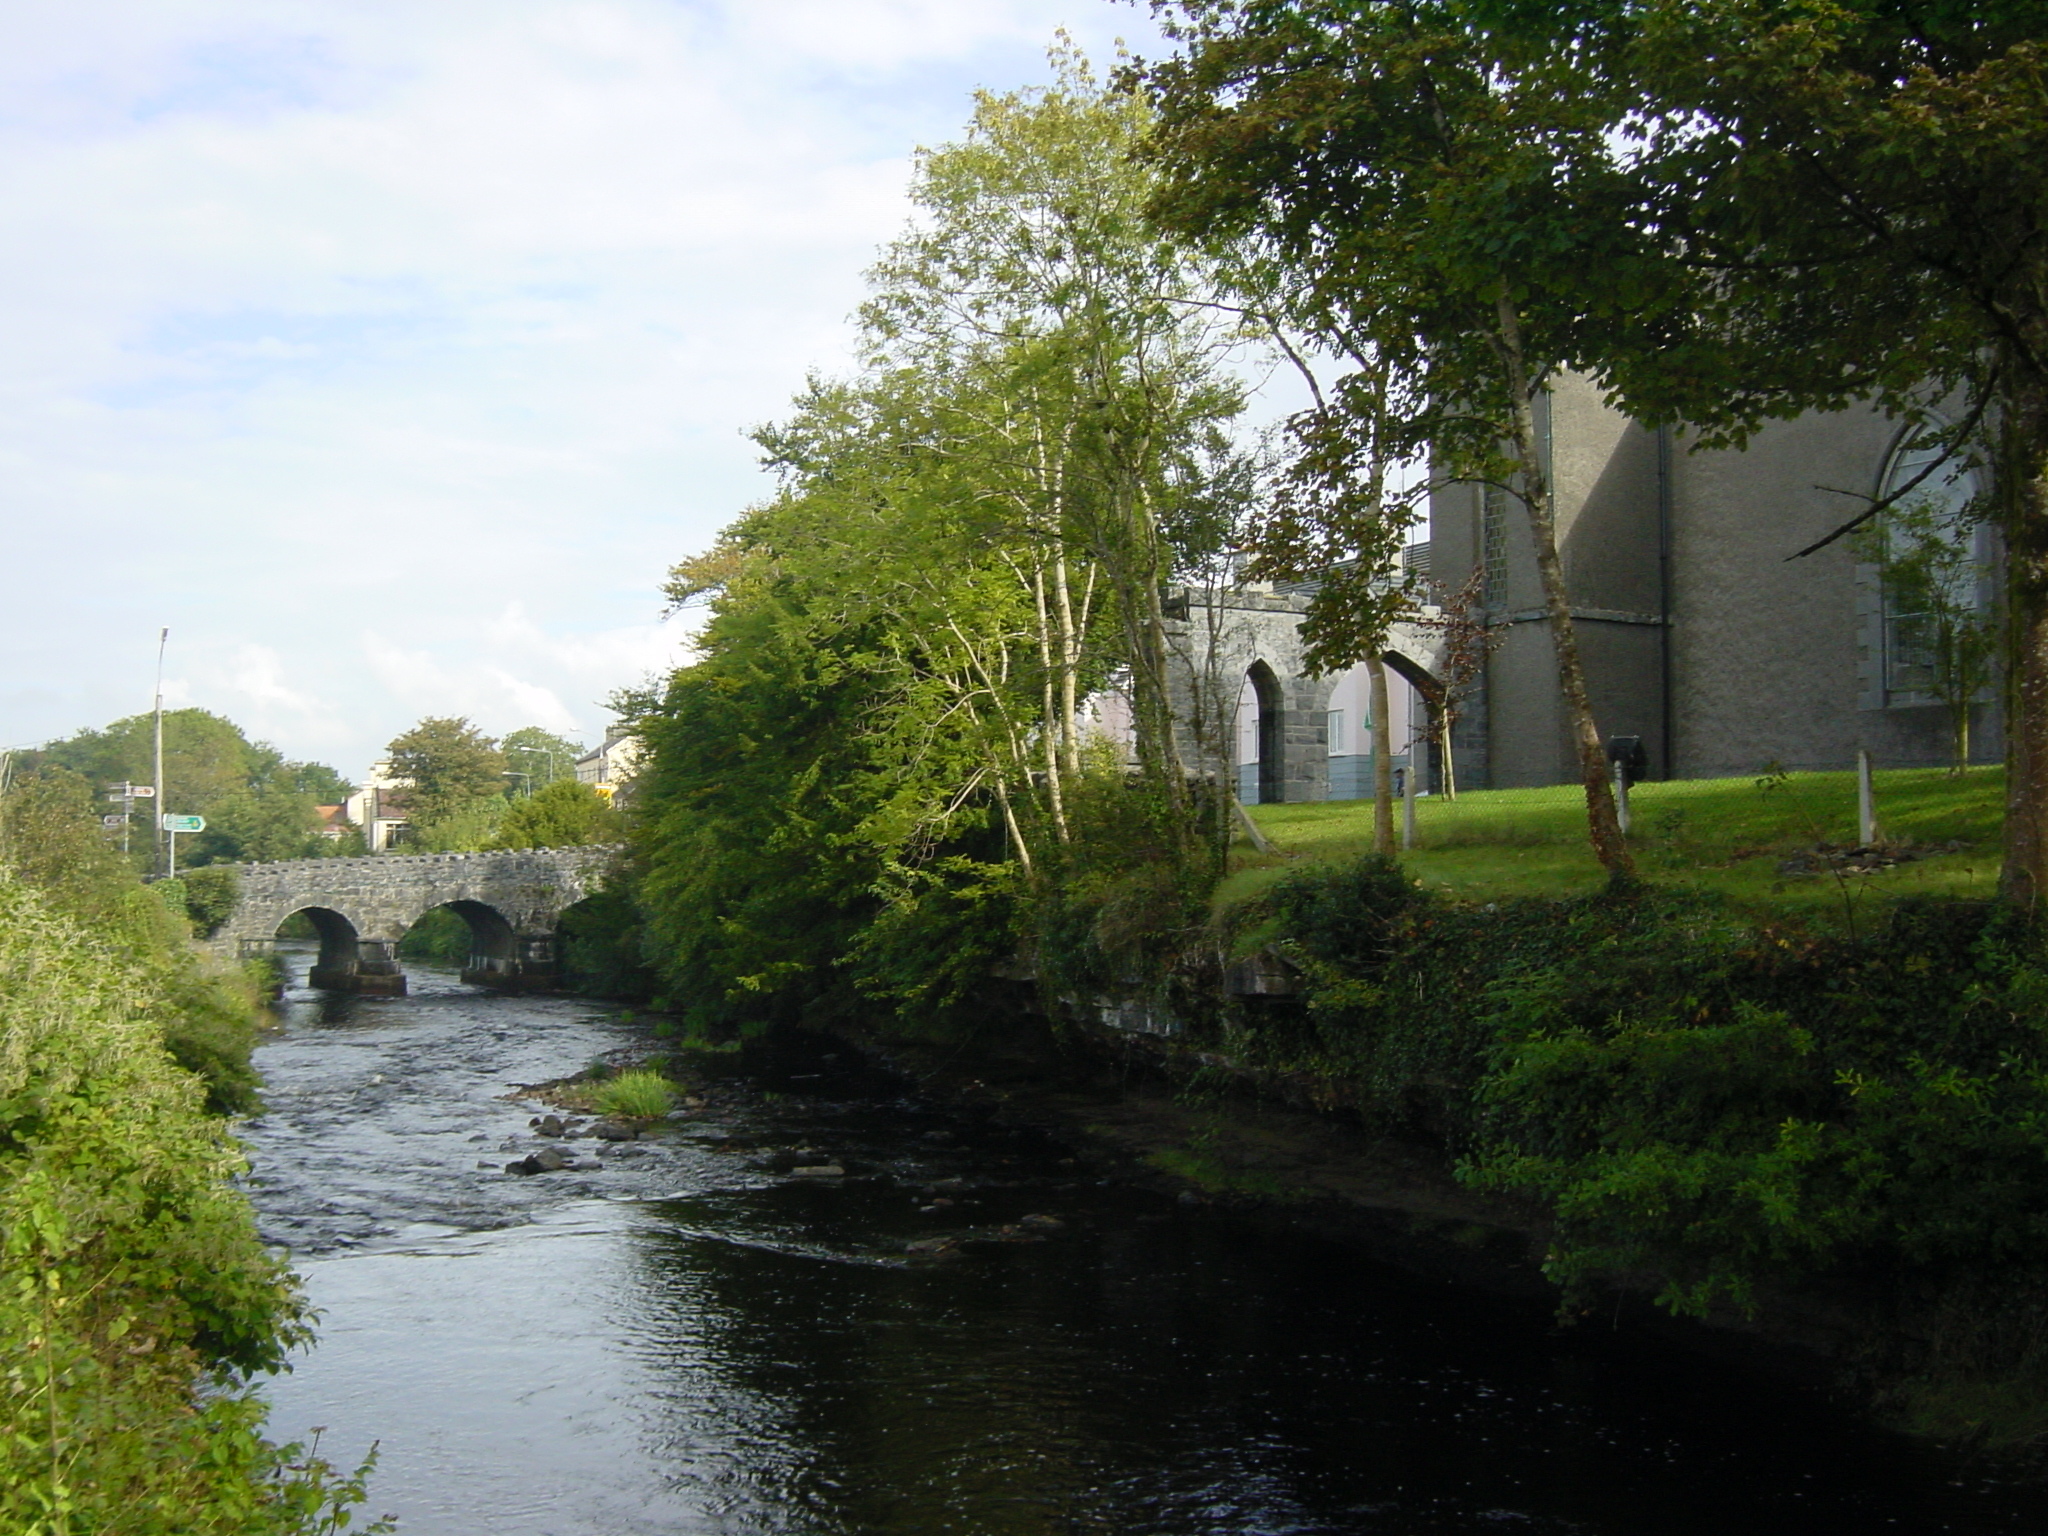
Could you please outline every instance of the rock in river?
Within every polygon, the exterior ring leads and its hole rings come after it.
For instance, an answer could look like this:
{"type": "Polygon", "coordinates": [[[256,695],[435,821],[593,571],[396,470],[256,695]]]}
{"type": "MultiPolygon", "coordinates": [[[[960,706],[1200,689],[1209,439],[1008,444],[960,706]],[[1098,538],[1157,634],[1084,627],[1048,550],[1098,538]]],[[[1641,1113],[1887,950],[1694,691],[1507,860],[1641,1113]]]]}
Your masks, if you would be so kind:
{"type": "Polygon", "coordinates": [[[525,1158],[505,1164],[508,1173],[524,1176],[567,1169],[575,1166],[574,1158],[559,1148],[549,1146],[540,1148],[525,1158]]]}

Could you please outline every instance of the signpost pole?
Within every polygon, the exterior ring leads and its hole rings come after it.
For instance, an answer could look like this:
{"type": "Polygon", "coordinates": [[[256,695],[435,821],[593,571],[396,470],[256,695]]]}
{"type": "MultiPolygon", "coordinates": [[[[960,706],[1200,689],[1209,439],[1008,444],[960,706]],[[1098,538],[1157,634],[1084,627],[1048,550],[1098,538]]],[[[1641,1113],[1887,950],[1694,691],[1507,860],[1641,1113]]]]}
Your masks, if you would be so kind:
{"type": "Polygon", "coordinates": [[[180,833],[196,834],[207,829],[203,816],[160,813],[159,824],[167,839],[169,877],[174,878],[176,873],[175,854],[175,837],[180,833]]]}
{"type": "MultiPolygon", "coordinates": [[[[168,637],[168,626],[161,627],[154,708],[154,751],[153,800],[160,814],[164,805],[162,680],[164,655],[168,637]]],[[[175,837],[167,828],[160,831],[160,847],[163,839],[175,837]]],[[[174,842],[171,848],[171,857],[174,862],[174,842]]]]}

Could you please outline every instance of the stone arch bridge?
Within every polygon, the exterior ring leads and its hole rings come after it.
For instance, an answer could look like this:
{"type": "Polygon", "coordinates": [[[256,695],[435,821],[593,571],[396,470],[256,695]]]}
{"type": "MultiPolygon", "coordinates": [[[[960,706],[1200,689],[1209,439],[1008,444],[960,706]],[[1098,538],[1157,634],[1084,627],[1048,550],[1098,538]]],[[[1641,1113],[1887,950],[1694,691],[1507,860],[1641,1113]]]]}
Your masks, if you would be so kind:
{"type": "Polygon", "coordinates": [[[402,937],[426,912],[447,906],[464,919],[472,935],[464,981],[513,990],[545,989],[557,983],[556,932],[563,912],[593,892],[618,850],[602,846],[458,854],[395,855],[271,862],[240,866],[239,904],[208,943],[215,951],[233,957],[272,951],[278,928],[287,918],[303,912],[319,936],[320,952],[310,976],[312,986],[402,996],[407,986],[395,952],[402,937]]]}

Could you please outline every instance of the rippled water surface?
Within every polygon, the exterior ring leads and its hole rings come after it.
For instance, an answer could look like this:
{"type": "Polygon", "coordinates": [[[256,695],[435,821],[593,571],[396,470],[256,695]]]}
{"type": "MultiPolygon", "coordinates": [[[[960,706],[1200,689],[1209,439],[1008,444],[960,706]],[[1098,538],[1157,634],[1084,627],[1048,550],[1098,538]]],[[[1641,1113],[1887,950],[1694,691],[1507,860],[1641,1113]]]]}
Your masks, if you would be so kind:
{"type": "Polygon", "coordinates": [[[733,1083],[655,1139],[616,1147],[574,1141],[583,1168],[521,1179],[503,1165],[536,1147],[517,1086],[562,1076],[642,1038],[613,1012],[571,999],[494,997],[415,966],[410,999],[352,999],[293,992],[284,1030],[260,1052],[269,1110],[248,1128],[265,1233],[294,1250],[324,1320],[319,1348],[267,1391],[285,1436],[325,1426],[324,1450],[345,1461],[382,1442],[371,1508],[396,1512],[411,1536],[624,1536],[628,1533],[1336,1533],[1543,1532],[1639,1534],[2048,1531],[2048,1499],[1964,1473],[1785,1391],[1595,1333],[1555,1333],[1543,1310],[1478,1299],[1383,1268],[1357,1252],[1101,1182],[1043,1138],[949,1115],[835,1070],[764,1086],[733,1083]],[[776,1171],[829,1158],[849,1170],[843,1183],[776,1171]],[[944,1259],[907,1251],[911,1241],[953,1235],[967,1240],[944,1259]],[[1043,1234],[1002,1231],[1030,1214],[1059,1219],[1043,1234]]]}

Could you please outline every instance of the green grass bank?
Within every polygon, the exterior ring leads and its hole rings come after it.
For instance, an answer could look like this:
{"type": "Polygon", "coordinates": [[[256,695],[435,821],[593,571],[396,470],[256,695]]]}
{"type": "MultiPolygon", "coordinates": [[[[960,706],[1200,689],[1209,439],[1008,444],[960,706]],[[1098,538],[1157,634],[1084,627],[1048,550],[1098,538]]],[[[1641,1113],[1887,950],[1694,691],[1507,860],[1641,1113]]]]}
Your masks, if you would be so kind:
{"type": "MultiPolygon", "coordinates": [[[[1873,775],[1880,839],[1908,857],[1888,867],[1848,870],[1839,878],[1813,853],[1818,844],[1847,849],[1859,841],[1855,773],[1804,773],[1642,783],[1632,789],[1630,841],[1645,879],[1712,892],[1760,915],[1798,913],[1825,922],[1858,911],[1906,896],[1989,897],[1997,888],[2004,768],[1990,765],[1955,775],[1941,769],[1888,770],[1873,775]]],[[[1599,888],[1604,876],[1586,844],[1584,798],[1576,785],[1418,797],[1415,846],[1402,854],[1404,865],[1429,888],[1472,900],[1581,895],[1599,888]]],[[[1249,811],[1279,851],[1266,856],[1241,843],[1215,899],[1219,909],[1243,902],[1302,865],[1340,863],[1372,851],[1371,801],[1260,805],[1249,811]]]]}

